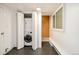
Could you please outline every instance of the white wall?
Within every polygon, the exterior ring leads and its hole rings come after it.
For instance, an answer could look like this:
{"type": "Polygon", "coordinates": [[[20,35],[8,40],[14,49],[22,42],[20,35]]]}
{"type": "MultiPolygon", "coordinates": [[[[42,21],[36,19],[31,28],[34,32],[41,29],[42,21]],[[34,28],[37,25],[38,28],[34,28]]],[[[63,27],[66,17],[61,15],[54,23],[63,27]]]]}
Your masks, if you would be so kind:
{"type": "MultiPolygon", "coordinates": [[[[51,25],[50,32],[50,40],[55,46],[59,51],[61,54],[79,54],[79,4],[73,4],[75,3],[71,4],[64,4],[64,14],[65,26],[64,31],[61,31],[53,30],[52,26],[53,28],[52,23],[52,19],[49,21],[51,22],[50,27],[51,25]]],[[[51,18],[52,18],[52,17],[51,16],[51,18]]]]}
{"type": "Polygon", "coordinates": [[[12,10],[8,8],[8,7],[1,4],[0,3],[0,8],[2,8],[2,10],[0,14],[1,14],[0,17],[1,15],[0,22],[0,26],[1,24],[0,29],[1,29],[3,30],[0,30],[0,34],[2,32],[4,32],[4,38],[3,45],[4,51],[3,49],[4,53],[3,54],[7,53],[9,51],[13,48],[15,43],[14,42],[16,39],[16,29],[15,31],[16,27],[15,24],[16,26],[15,22],[16,18],[15,17],[15,13],[16,15],[15,11],[12,10]],[[8,51],[6,53],[5,50],[7,47],[8,49],[8,51]],[[13,15],[14,15],[14,16],[13,17],[13,15]]]}
{"type": "Polygon", "coordinates": [[[15,19],[17,19],[16,15],[16,11],[12,11],[12,15],[11,13],[12,17],[12,24],[11,22],[12,26],[11,25],[12,29],[12,39],[13,47],[16,47],[16,42],[17,38],[16,31],[17,25],[16,27],[17,23],[16,24],[17,20],[15,19]]]}

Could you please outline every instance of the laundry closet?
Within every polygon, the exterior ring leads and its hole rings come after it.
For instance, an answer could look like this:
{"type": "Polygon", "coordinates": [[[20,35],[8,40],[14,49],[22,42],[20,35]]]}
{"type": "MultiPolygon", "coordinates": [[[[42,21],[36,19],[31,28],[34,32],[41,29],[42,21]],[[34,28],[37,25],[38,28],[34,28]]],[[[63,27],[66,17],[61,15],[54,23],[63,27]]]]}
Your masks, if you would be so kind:
{"type": "Polygon", "coordinates": [[[17,12],[17,49],[20,49],[27,46],[31,46],[33,50],[36,50],[37,48],[41,48],[41,22],[42,24],[41,19],[41,12],[35,11],[34,12],[28,13],[17,12]]]}
{"type": "Polygon", "coordinates": [[[20,49],[26,46],[32,46],[32,13],[27,13],[17,12],[17,49],[20,49]]]}
{"type": "Polygon", "coordinates": [[[32,46],[32,14],[24,14],[24,46],[32,46]]]}

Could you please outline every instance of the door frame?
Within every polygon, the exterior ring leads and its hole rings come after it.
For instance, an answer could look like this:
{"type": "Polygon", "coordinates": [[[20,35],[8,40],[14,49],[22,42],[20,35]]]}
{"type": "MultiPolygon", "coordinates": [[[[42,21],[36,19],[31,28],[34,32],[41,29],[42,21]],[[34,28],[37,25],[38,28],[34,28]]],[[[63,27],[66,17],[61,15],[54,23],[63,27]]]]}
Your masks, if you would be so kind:
{"type": "MultiPolygon", "coordinates": [[[[34,12],[25,12],[22,14],[31,13],[32,13],[32,49],[35,50],[38,48],[42,48],[42,31],[41,33],[42,29],[42,19],[41,12],[37,11],[32,11],[34,12]]],[[[25,44],[23,44],[21,48],[22,48],[25,47],[23,45],[25,44]]],[[[18,44],[17,45],[18,50],[19,49],[21,49],[19,48],[18,49],[18,44]]],[[[23,32],[24,33],[24,29],[23,32]]],[[[18,41],[16,42],[18,43],[18,41]]],[[[17,21],[17,23],[18,23],[18,22],[17,21]]],[[[17,25],[17,27],[18,27],[18,26],[17,25]]],[[[23,35],[24,35],[25,34],[23,34],[23,35]]],[[[24,40],[23,39],[23,41],[24,41],[24,40]]]]}
{"type": "Polygon", "coordinates": [[[24,23],[23,18],[24,20],[24,14],[21,12],[17,12],[17,44],[16,42],[17,46],[16,44],[18,50],[19,49],[20,49],[24,47],[24,23]],[[19,16],[20,16],[20,17],[19,18],[19,16]]]}

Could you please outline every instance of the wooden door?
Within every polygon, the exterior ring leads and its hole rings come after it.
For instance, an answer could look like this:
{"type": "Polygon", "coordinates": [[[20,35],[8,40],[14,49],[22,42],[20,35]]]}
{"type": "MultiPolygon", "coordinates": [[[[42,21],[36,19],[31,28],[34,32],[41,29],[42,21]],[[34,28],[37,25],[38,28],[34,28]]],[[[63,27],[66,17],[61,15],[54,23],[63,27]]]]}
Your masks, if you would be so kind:
{"type": "Polygon", "coordinates": [[[42,16],[42,38],[48,38],[49,36],[49,16],[42,16]]]}

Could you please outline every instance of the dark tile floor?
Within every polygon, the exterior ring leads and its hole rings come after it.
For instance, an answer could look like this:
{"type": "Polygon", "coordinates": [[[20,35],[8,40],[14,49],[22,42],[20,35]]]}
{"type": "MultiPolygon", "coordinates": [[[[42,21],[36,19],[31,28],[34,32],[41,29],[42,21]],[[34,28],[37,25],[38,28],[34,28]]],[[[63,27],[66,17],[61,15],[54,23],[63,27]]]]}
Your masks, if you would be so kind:
{"type": "Polygon", "coordinates": [[[58,54],[53,47],[52,48],[48,42],[44,42],[42,43],[43,47],[38,49],[34,51],[33,49],[32,51],[32,47],[25,47],[19,50],[18,50],[15,48],[13,49],[8,53],[5,55],[58,55],[58,54]]]}

